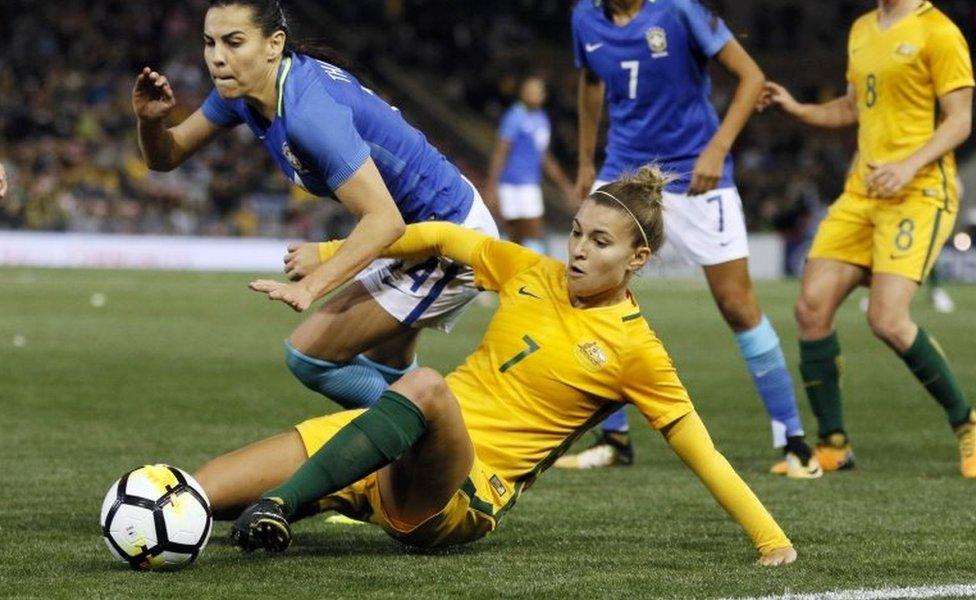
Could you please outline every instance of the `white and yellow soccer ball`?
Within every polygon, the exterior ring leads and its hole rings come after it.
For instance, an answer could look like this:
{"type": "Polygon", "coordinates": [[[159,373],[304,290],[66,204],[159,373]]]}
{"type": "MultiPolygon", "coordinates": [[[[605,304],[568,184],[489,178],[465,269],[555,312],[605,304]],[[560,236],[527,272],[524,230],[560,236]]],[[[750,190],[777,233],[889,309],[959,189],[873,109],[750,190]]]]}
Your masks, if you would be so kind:
{"type": "Polygon", "coordinates": [[[193,562],[205,548],[211,532],[212,516],[208,499],[200,484],[184,471],[164,464],[142,466],[124,475],[111,486],[102,504],[100,519],[102,534],[109,549],[116,558],[127,563],[135,570],[173,570],[181,568],[193,562]]]}

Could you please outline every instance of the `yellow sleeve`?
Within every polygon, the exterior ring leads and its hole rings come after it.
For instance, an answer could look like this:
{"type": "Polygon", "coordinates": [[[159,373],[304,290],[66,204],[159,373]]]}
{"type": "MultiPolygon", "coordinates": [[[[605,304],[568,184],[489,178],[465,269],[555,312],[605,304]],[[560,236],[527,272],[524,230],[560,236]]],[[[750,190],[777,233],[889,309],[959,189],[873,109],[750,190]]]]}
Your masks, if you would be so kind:
{"type": "MultiPolygon", "coordinates": [[[[382,256],[388,258],[417,258],[429,256],[443,256],[472,267],[475,273],[475,284],[482,289],[496,290],[510,277],[539,261],[541,256],[516,244],[500,241],[485,234],[452,223],[432,221],[407,225],[404,234],[395,242],[382,252],[382,256]]],[[[324,262],[333,256],[345,240],[335,240],[318,244],[319,259],[324,262]]]]}
{"type": "Polygon", "coordinates": [[[658,430],[695,410],[686,389],[679,378],[673,362],[659,339],[645,325],[642,332],[627,332],[637,338],[623,359],[623,367],[621,371],[621,384],[624,400],[634,404],[650,423],[653,428],[658,430]]]}
{"type": "Polygon", "coordinates": [[[691,412],[673,424],[664,435],[671,448],[698,477],[721,506],[747,533],[760,553],[764,555],[775,549],[790,547],[792,543],[770,514],[748,486],[738,475],[722,454],[715,447],[704,425],[696,412],[691,412]]]}
{"type": "Polygon", "coordinates": [[[973,70],[968,46],[964,37],[958,27],[944,16],[930,34],[926,44],[926,57],[937,98],[941,97],[957,89],[974,86],[973,70]]]}

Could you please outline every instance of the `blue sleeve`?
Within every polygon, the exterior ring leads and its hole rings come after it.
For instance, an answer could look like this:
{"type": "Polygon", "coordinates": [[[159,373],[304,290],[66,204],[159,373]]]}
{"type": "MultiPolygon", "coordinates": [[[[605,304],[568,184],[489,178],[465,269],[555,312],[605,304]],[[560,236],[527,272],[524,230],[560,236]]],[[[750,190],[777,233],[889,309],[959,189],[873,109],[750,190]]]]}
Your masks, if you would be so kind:
{"type": "Polygon", "coordinates": [[[314,85],[306,88],[301,97],[285,111],[287,119],[287,138],[303,164],[313,167],[333,191],[348,180],[370,157],[369,147],[360,136],[355,126],[351,108],[337,102],[319,86],[314,85]]]}
{"type": "Polygon", "coordinates": [[[511,142],[517,137],[521,125],[519,116],[520,112],[514,106],[507,111],[503,117],[499,128],[498,135],[501,139],[511,142]]]}
{"type": "Polygon", "coordinates": [[[698,47],[707,57],[714,57],[733,37],[723,20],[706,7],[698,0],[676,0],[676,5],[683,19],[698,47]]]}
{"type": "Polygon", "coordinates": [[[583,46],[585,42],[580,38],[581,20],[581,10],[582,4],[587,0],[581,0],[572,14],[572,34],[575,66],[580,69],[584,69],[591,70],[586,57],[586,53],[583,46]]]}
{"type": "Polygon", "coordinates": [[[217,126],[228,128],[233,127],[244,122],[228,101],[224,100],[215,90],[212,90],[203,103],[201,107],[203,113],[206,118],[217,126]]]}

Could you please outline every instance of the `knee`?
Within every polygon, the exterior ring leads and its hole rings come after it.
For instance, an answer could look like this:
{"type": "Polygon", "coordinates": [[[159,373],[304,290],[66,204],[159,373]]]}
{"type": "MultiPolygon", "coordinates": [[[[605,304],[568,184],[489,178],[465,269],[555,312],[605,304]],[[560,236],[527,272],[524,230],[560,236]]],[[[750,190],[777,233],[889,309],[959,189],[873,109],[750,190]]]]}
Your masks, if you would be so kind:
{"type": "Polygon", "coordinates": [[[823,303],[814,298],[805,295],[801,295],[794,307],[794,315],[801,332],[819,328],[828,327],[830,322],[830,312],[828,307],[823,303]]]}
{"type": "Polygon", "coordinates": [[[903,346],[902,339],[911,327],[911,322],[907,314],[902,314],[898,311],[889,310],[884,307],[871,304],[869,308],[867,317],[869,326],[876,337],[893,346],[903,346]]]}
{"type": "Polygon", "coordinates": [[[453,399],[443,376],[435,370],[427,367],[419,367],[400,378],[390,389],[405,396],[418,407],[428,420],[433,416],[453,399]]]}

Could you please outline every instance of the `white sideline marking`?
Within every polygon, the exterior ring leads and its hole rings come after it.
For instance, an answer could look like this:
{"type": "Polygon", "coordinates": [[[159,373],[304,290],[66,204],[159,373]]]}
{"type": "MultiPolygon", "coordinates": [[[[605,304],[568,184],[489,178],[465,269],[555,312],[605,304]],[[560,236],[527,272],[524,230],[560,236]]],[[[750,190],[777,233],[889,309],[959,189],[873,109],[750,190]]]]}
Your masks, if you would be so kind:
{"type": "Polygon", "coordinates": [[[957,585],[891,588],[840,590],[813,593],[773,595],[769,596],[740,598],[736,599],[728,598],[722,600],[876,600],[907,599],[976,597],[976,584],[961,584],[957,585]]]}

